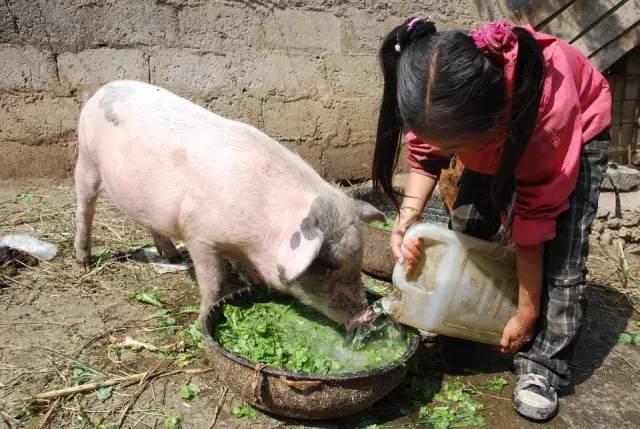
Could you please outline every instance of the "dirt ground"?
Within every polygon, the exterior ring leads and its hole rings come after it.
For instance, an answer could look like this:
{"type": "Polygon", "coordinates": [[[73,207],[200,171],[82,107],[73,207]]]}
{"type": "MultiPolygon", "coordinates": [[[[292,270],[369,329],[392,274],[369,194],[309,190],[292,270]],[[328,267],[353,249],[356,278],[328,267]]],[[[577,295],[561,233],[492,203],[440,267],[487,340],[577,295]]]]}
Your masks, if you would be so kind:
{"type": "MultiPolygon", "coordinates": [[[[71,182],[0,182],[0,233],[25,232],[57,244],[60,253],[53,261],[0,274],[0,428],[173,428],[178,420],[187,428],[235,428],[330,428],[429,427],[415,423],[421,407],[429,404],[441,386],[460,381],[481,405],[476,413],[486,420],[486,427],[525,428],[540,426],[515,416],[509,399],[514,385],[511,359],[486,346],[446,338],[424,345],[409,366],[409,374],[401,386],[370,409],[355,416],[334,421],[316,422],[291,421],[259,413],[253,417],[235,417],[232,410],[244,402],[207,372],[207,357],[189,330],[197,316],[187,308],[198,304],[197,287],[190,272],[159,274],[149,264],[126,258],[121,254],[149,243],[151,238],[118,213],[114,206],[101,198],[94,224],[94,255],[99,255],[99,261],[89,273],[73,262],[74,208],[73,188],[71,182]],[[113,377],[148,372],[155,375],[183,371],[173,375],[147,378],[132,384],[52,400],[30,401],[37,394],[113,377]],[[157,318],[160,309],[131,297],[149,290],[161,300],[165,313],[157,318]],[[165,351],[143,349],[135,351],[121,344],[128,338],[165,351]],[[481,386],[502,376],[509,384],[489,392],[481,386]],[[184,399],[184,385],[198,385],[193,399],[184,399]]],[[[559,416],[542,426],[552,428],[640,428],[640,346],[618,342],[622,331],[638,331],[638,305],[614,287],[590,285],[588,314],[572,365],[575,390],[562,396],[559,416]]],[[[611,266],[598,272],[597,263],[591,277],[602,282],[609,278],[611,266]]],[[[628,287],[640,287],[634,279],[628,287]]]]}

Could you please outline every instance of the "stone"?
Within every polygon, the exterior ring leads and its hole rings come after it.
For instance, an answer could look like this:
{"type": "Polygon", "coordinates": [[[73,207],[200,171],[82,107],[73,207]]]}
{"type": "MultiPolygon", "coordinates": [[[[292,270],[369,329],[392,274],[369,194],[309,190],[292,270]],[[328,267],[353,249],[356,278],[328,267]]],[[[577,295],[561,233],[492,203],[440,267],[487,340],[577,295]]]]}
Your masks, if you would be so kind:
{"type": "Polygon", "coordinates": [[[113,80],[128,79],[143,81],[147,81],[149,73],[148,64],[142,51],[135,49],[122,49],[100,48],[85,50],[78,53],[63,53],[58,56],[58,66],[61,83],[68,87],[83,90],[94,90],[106,83],[113,80]]]}
{"type": "MultiPolygon", "coordinates": [[[[611,178],[619,192],[630,192],[638,189],[640,185],[640,171],[634,168],[625,166],[617,165],[616,164],[608,166],[607,173],[611,178]]],[[[600,188],[604,191],[612,191],[613,189],[608,178],[605,177],[600,188]]]]}
{"type": "Polygon", "coordinates": [[[340,20],[334,15],[328,12],[302,11],[289,9],[281,10],[276,9],[263,20],[263,35],[265,47],[272,49],[297,49],[304,50],[310,53],[321,53],[325,52],[332,53],[340,52],[340,20]]]}
{"type": "Polygon", "coordinates": [[[59,86],[56,74],[56,65],[54,57],[48,52],[43,51],[31,46],[0,45],[0,84],[0,90],[7,91],[15,90],[26,91],[38,91],[53,90],[59,86]]]}
{"type": "Polygon", "coordinates": [[[605,228],[603,223],[599,221],[594,221],[591,228],[593,233],[600,234],[603,232],[605,228]]]}
{"type": "Polygon", "coordinates": [[[263,107],[264,127],[265,132],[272,137],[279,139],[292,140],[307,140],[311,139],[320,140],[325,136],[331,133],[335,128],[336,119],[334,111],[324,106],[320,101],[305,99],[289,102],[284,102],[272,99],[267,99],[263,107]]]}
{"type": "Polygon", "coordinates": [[[640,212],[636,211],[629,210],[625,210],[622,214],[622,218],[621,222],[622,226],[628,227],[632,227],[637,226],[640,222],[640,212]]]}
{"type": "Polygon", "coordinates": [[[600,236],[600,242],[604,245],[610,245],[617,237],[614,231],[609,230],[605,230],[600,236]]]}
{"type": "Polygon", "coordinates": [[[598,206],[598,209],[596,215],[596,219],[606,219],[610,214],[610,210],[601,206],[598,206]]]}
{"type": "Polygon", "coordinates": [[[367,178],[371,177],[371,167],[373,152],[373,145],[360,145],[353,147],[352,146],[337,148],[332,148],[325,153],[324,158],[325,175],[327,179],[334,180],[351,180],[367,178]]]}
{"type": "Polygon", "coordinates": [[[0,141],[3,145],[7,142],[19,142],[32,145],[48,144],[60,141],[68,141],[75,138],[79,106],[73,98],[67,97],[33,96],[26,97],[9,95],[0,96],[0,124],[13,124],[9,127],[5,126],[0,127],[0,141]]]}
{"type": "Polygon", "coordinates": [[[618,230],[617,235],[620,239],[625,239],[623,240],[630,239],[632,235],[632,234],[631,230],[629,228],[625,227],[622,227],[618,230]]]}
{"type": "Polygon", "coordinates": [[[621,226],[621,219],[617,218],[611,218],[613,219],[609,219],[606,223],[606,226],[608,229],[615,230],[619,229],[621,226]]]}
{"type": "Polygon", "coordinates": [[[227,93],[231,93],[235,85],[235,77],[233,72],[230,68],[231,61],[228,57],[212,53],[195,50],[176,49],[159,49],[152,52],[150,59],[150,67],[151,83],[164,88],[184,97],[188,97],[207,101],[227,93]]]}
{"type": "Polygon", "coordinates": [[[331,83],[334,93],[341,97],[368,97],[379,100],[382,94],[383,81],[381,72],[378,63],[377,55],[360,55],[354,56],[342,55],[332,56],[326,58],[327,79],[331,83]]]}

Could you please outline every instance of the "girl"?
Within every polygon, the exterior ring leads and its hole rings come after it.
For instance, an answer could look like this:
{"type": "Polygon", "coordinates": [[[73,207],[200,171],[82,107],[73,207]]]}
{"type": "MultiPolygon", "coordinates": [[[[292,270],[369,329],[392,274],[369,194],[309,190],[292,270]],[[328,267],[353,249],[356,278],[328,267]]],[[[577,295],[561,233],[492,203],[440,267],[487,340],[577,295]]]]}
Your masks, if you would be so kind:
{"type": "Polygon", "coordinates": [[[519,286],[518,312],[504,327],[501,350],[516,353],[514,363],[519,378],[512,404],[521,415],[538,420],[548,419],[557,412],[557,390],[569,385],[569,365],[585,308],[586,262],[589,247],[588,236],[597,208],[599,187],[607,166],[611,99],[607,81],[578,50],[552,36],[535,31],[531,26],[514,27],[504,22],[489,23],[469,33],[457,31],[437,32],[434,23],[413,17],[389,33],[380,50],[384,87],[373,164],[373,183],[397,202],[391,182],[398,157],[401,132],[407,130],[410,173],[392,235],[392,251],[399,262],[407,261],[410,269],[417,263],[421,242],[402,242],[407,227],[418,221],[443,168],[447,168],[454,153],[465,168],[459,183],[459,193],[451,215],[450,228],[488,240],[508,239],[515,245],[519,286]]]}

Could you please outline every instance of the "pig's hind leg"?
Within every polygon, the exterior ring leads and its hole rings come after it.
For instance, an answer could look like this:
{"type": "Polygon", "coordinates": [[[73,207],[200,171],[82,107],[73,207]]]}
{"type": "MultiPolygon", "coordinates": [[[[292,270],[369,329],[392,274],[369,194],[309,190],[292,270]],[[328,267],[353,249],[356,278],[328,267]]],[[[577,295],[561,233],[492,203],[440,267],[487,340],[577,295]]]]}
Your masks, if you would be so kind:
{"type": "Polygon", "coordinates": [[[91,257],[91,232],[96,203],[101,184],[101,178],[97,167],[80,152],[75,170],[75,184],[77,208],[76,211],[76,233],[74,246],[76,261],[86,268],[89,266],[91,257]]]}
{"type": "Polygon", "coordinates": [[[208,311],[220,298],[220,288],[223,275],[223,265],[221,257],[213,246],[196,241],[188,241],[187,246],[193,262],[197,281],[198,282],[201,301],[200,306],[200,316],[201,320],[208,311]]]}
{"type": "Polygon", "coordinates": [[[176,263],[180,261],[180,256],[174,244],[170,238],[151,232],[155,245],[159,253],[168,259],[172,263],[176,263]]]}

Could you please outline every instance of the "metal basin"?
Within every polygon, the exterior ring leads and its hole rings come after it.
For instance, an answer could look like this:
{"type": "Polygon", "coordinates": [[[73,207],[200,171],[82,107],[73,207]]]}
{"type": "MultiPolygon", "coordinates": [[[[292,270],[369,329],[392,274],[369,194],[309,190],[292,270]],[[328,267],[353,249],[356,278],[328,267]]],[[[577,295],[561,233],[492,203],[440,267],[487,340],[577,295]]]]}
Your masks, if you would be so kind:
{"type": "Polygon", "coordinates": [[[229,303],[238,306],[242,306],[273,298],[273,294],[254,288],[245,288],[226,297],[208,312],[204,320],[204,331],[208,346],[208,355],[217,378],[228,386],[250,404],[266,412],[291,418],[314,419],[328,419],[341,417],[363,411],[382,398],[398,386],[406,375],[406,362],[414,355],[419,344],[419,336],[415,334],[401,362],[372,370],[346,374],[329,375],[311,374],[280,369],[251,362],[228,351],[214,337],[216,325],[223,320],[223,304],[229,303]]]}

